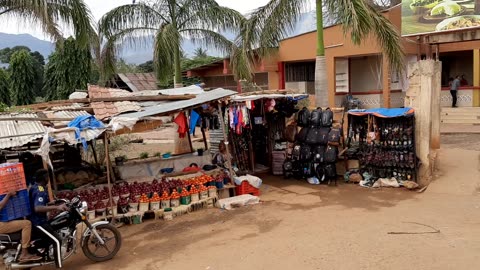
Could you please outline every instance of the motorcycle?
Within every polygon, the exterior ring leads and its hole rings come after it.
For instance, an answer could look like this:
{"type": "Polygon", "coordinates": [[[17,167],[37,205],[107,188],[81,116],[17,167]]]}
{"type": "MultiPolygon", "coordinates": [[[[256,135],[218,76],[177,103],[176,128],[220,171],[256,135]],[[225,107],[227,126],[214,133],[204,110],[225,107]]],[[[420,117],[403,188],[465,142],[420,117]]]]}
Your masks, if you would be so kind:
{"type": "MultiPolygon", "coordinates": [[[[103,262],[111,259],[117,254],[121,247],[122,241],[121,235],[117,228],[105,221],[99,221],[92,224],[87,220],[87,203],[76,197],[70,202],[64,200],[56,201],[55,204],[64,203],[68,206],[69,210],[61,213],[47,222],[61,240],[61,250],[60,252],[61,262],[65,261],[77,251],[77,239],[78,225],[82,223],[86,225],[86,229],[82,235],[80,245],[85,256],[89,259],[95,262],[103,262]]],[[[42,258],[41,260],[27,263],[20,263],[19,258],[22,250],[21,243],[21,235],[19,231],[18,233],[0,235],[0,254],[3,254],[4,263],[7,270],[20,269],[27,269],[49,265],[55,265],[54,247],[49,240],[53,237],[46,232],[41,235],[32,236],[32,240],[28,251],[42,258]]]]}

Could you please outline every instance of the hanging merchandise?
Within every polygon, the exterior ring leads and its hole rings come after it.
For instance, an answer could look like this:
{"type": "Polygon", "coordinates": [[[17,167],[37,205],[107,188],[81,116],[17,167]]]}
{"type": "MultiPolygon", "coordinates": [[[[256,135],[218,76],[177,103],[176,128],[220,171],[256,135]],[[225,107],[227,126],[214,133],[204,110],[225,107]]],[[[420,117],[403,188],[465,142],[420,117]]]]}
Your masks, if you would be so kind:
{"type": "Polygon", "coordinates": [[[185,112],[180,112],[174,120],[174,122],[178,125],[178,129],[177,131],[179,134],[179,138],[183,138],[186,136],[187,130],[187,119],[184,113],[185,112]]]}
{"type": "Polygon", "coordinates": [[[333,112],[330,108],[326,108],[322,113],[321,119],[322,117],[321,124],[325,127],[331,127],[333,124],[333,112]]]}
{"type": "Polygon", "coordinates": [[[310,124],[315,127],[321,127],[322,125],[322,110],[319,106],[318,108],[312,111],[310,115],[310,124]]]}
{"type": "Polygon", "coordinates": [[[190,114],[190,122],[189,126],[190,130],[190,134],[194,134],[196,126],[200,118],[200,115],[194,110],[192,110],[190,114]]]}
{"type": "Polygon", "coordinates": [[[368,183],[373,183],[380,178],[384,178],[391,179],[392,177],[399,181],[412,180],[416,180],[417,170],[417,160],[415,148],[414,124],[415,120],[413,110],[407,108],[403,109],[382,109],[367,111],[362,111],[354,110],[349,113],[349,136],[348,143],[350,147],[346,154],[349,159],[358,159],[361,172],[368,172],[370,177],[368,183]]]}
{"type": "Polygon", "coordinates": [[[298,126],[303,127],[309,127],[310,119],[310,112],[305,106],[303,109],[298,112],[297,117],[297,122],[298,126]]]}

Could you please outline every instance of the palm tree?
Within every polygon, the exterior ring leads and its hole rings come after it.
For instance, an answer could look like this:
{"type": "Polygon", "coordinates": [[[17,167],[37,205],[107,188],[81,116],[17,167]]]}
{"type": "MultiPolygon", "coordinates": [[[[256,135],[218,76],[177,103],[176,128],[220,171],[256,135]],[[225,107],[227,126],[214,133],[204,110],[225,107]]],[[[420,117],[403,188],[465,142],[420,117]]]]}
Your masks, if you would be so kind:
{"type": "Polygon", "coordinates": [[[11,16],[22,20],[33,25],[37,25],[41,27],[43,31],[56,41],[61,41],[63,37],[60,27],[61,24],[72,27],[76,38],[84,46],[88,45],[91,29],[92,16],[89,9],[83,0],[0,0],[0,18],[11,16]]]}
{"type": "Polygon", "coordinates": [[[204,58],[208,57],[207,50],[204,49],[200,47],[200,48],[195,49],[194,53],[194,57],[197,58],[204,58]]]}
{"type": "MultiPolygon", "coordinates": [[[[400,42],[400,37],[395,28],[388,19],[381,15],[377,7],[378,2],[369,0],[316,0],[317,30],[317,49],[315,83],[318,106],[328,106],[328,83],[326,73],[326,64],[323,31],[323,20],[324,12],[336,16],[336,21],[342,25],[345,35],[349,34],[354,44],[358,45],[371,34],[375,36],[389,61],[391,67],[395,70],[401,71],[403,66],[403,54],[400,42]]],[[[251,77],[252,63],[256,59],[270,56],[281,40],[285,38],[293,29],[297,20],[302,12],[306,11],[308,6],[308,0],[270,0],[270,2],[251,13],[247,22],[243,24],[240,37],[237,41],[243,48],[235,53],[232,60],[235,66],[239,63],[249,63],[248,68],[234,70],[239,77],[247,79],[251,77]]]]}
{"type": "Polygon", "coordinates": [[[165,83],[174,73],[177,86],[182,81],[181,70],[181,46],[183,38],[188,38],[196,43],[206,47],[210,46],[226,54],[231,54],[233,43],[219,33],[228,29],[234,29],[243,21],[243,16],[237,11],[221,6],[214,0],[161,0],[151,1],[143,0],[133,4],[129,4],[118,7],[110,11],[100,21],[100,33],[107,41],[102,53],[104,59],[105,72],[112,72],[116,54],[120,46],[127,41],[130,46],[145,45],[150,39],[154,39],[154,58],[158,79],[165,83]]]}

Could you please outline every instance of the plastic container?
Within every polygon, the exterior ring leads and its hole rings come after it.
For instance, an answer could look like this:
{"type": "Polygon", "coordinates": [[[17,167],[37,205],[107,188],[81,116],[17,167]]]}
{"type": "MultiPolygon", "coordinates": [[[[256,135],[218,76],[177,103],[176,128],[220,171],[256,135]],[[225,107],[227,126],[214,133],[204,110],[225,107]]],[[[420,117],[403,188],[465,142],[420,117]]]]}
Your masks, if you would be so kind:
{"type": "Polygon", "coordinates": [[[169,200],[162,200],[160,203],[161,210],[162,209],[168,208],[172,207],[176,207],[175,206],[171,206],[171,201],[169,200]]]}
{"type": "Polygon", "coordinates": [[[250,194],[256,196],[260,196],[260,192],[259,189],[254,187],[250,185],[248,181],[243,181],[240,186],[236,186],[236,194],[239,195],[250,194]]]}
{"type": "Polygon", "coordinates": [[[138,205],[140,204],[136,203],[129,203],[129,211],[132,212],[137,212],[138,210],[138,205]]]}
{"type": "Polygon", "coordinates": [[[144,212],[149,210],[149,203],[139,203],[139,211],[140,211],[144,212]]]}
{"type": "MultiPolygon", "coordinates": [[[[24,189],[17,192],[16,196],[11,197],[8,202],[2,210],[0,210],[0,222],[5,222],[25,217],[30,215],[31,211],[29,199],[28,190],[24,189]]],[[[0,202],[7,195],[5,194],[0,195],[0,202]]]]}
{"type": "Polygon", "coordinates": [[[117,206],[112,206],[114,207],[109,207],[108,209],[109,215],[116,216],[117,216],[118,211],[117,206]]]}
{"type": "Polygon", "coordinates": [[[153,210],[159,210],[160,208],[160,202],[150,202],[150,209],[153,210]]]}
{"type": "Polygon", "coordinates": [[[217,189],[215,188],[209,188],[208,193],[208,195],[210,198],[217,197],[217,189]]]}
{"type": "Polygon", "coordinates": [[[95,210],[92,210],[87,212],[88,216],[87,215],[88,220],[94,220],[96,216],[95,214],[95,210]]]}
{"type": "Polygon", "coordinates": [[[180,206],[180,199],[171,199],[170,202],[170,207],[176,207],[180,206]]]}
{"type": "Polygon", "coordinates": [[[198,193],[194,193],[190,195],[191,197],[191,202],[198,202],[200,199],[200,194],[198,193]]]}
{"type": "Polygon", "coordinates": [[[209,192],[207,191],[201,191],[200,194],[200,200],[204,200],[208,198],[209,196],[209,192]]]}
{"type": "Polygon", "coordinates": [[[4,163],[0,165],[0,194],[5,194],[12,190],[17,191],[23,190],[27,189],[26,182],[23,165],[22,163],[4,163]]]}
{"type": "Polygon", "coordinates": [[[187,196],[182,196],[180,199],[180,203],[183,205],[189,205],[191,202],[191,196],[189,195],[187,196]]]}
{"type": "Polygon", "coordinates": [[[173,220],[173,214],[172,209],[165,209],[165,211],[163,215],[164,220],[173,220]]]}

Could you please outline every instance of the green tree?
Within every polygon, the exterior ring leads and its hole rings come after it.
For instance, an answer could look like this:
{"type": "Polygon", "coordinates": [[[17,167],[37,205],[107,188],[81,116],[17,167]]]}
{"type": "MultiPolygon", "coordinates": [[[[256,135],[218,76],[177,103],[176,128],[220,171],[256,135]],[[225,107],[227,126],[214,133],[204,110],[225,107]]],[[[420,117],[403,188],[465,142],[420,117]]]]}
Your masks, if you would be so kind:
{"type": "Polygon", "coordinates": [[[150,73],[154,72],[154,64],[152,60],[151,60],[149,61],[148,61],[139,65],[138,64],[138,68],[139,72],[146,73],[150,73]]]}
{"type": "Polygon", "coordinates": [[[75,36],[83,46],[87,46],[90,39],[90,35],[92,31],[92,26],[91,22],[93,18],[89,9],[83,0],[0,0],[0,18],[8,19],[8,16],[15,17],[36,26],[40,26],[42,30],[56,41],[63,41],[63,36],[59,26],[63,25],[72,26],[75,36]]]}
{"type": "Polygon", "coordinates": [[[11,105],[11,96],[9,88],[10,87],[9,78],[7,71],[4,69],[0,68],[0,102],[9,106],[11,105]]]}
{"type": "Polygon", "coordinates": [[[102,54],[107,60],[104,61],[104,73],[113,73],[115,55],[118,47],[127,41],[134,46],[145,44],[146,36],[154,38],[154,60],[158,79],[166,83],[173,73],[177,79],[177,83],[181,83],[181,46],[183,38],[187,37],[198,44],[209,46],[228,54],[232,51],[233,43],[218,32],[225,30],[237,28],[243,20],[243,16],[237,11],[223,7],[213,0],[165,0],[151,1],[143,0],[136,4],[123,5],[110,11],[100,21],[100,33],[108,39],[102,54]]]}
{"type": "Polygon", "coordinates": [[[36,77],[36,73],[34,65],[34,60],[27,50],[22,50],[14,53],[11,58],[10,65],[10,89],[13,96],[13,100],[15,105],[25,105],[32,104],[35,99],[34,88],[36,77]]]}
{"type": "Polygon", "coordinates": [[[121,58],[117,61],[116,65],[116,69],[117,73],[135,73],[139,72],[139,71],[138,67],[134,64],[127,64],[123,58],[121,58]]]}
{"type": "MultiPolygon", "coordinates": [[[[401,46],[400,37],[392,23],[379,12],[378,4],[384,4],[386,0],[380,2],[371,0],[316,0],[317,34],[317,53],[315,77],[315,86],[318,106],[328,106],[328,79],[326,73],[325,47],[323,31],[323,19],[324,13],[334,15],[337,22],[342,25],[345,36],[349,36],[354,44],[360,45],[370,34],[376,38],[394,70],[403,70],[403,52],[401,46]]],[[[259,8],[252,13],[247,22],[242,25],[241,37],[238,41],[241,49],[234,52],[232,61],[236,75],[241,78],[251,80],[253,67],[258,55],[261,59],[272,54],[272,48],[276,48],[281,40],[287,37],[301,14],[308,6],[308,0],[271,0],[264,6],[259,8]]]]}
{"type": "Polygon", "coordinates": [[[208,57],[207,50],[205,50],[201,48],[197,48],[196,50],[195,48],[194,54],[194,58],[204,58],[208,57]]]}
{"type": "Polygon", "coordinates": [[[71,37],[64,41],[63,46],[57,46],[55,52],[50,55],[48,63],[46,66],[45,75],[45,81],[43,89],[46,94],[46,99],[48,100],[65,99],[77,89],[87,89],[87,84],[92,78],[92,67],[93,63],[91,54],[88,48],[84,48],[79,45],[76,40],[71,37]]]}

